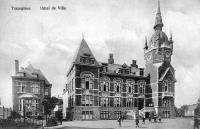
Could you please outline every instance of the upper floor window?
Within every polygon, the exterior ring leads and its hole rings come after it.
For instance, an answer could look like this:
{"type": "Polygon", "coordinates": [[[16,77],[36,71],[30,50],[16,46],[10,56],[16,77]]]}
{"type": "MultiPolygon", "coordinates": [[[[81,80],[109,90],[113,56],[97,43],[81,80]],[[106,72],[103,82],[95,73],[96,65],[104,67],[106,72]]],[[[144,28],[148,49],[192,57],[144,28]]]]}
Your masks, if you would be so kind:
{"type": "Polygon", "coordinates": [[[102,97],[101,100],[101,106],[103,107],[107,107],[109,105],[109,101],[108,97],[102,97]]]}
{"type": "Polygon", "coordinates": [[[133,107],[134,103],[134,102],[133,98],[127,98],[126,101],[126,106],[129,107],[133,107]]]}
{"type": "Polygon", "coordinates": [[[162,86],[162,91],[165,92],[172,92],[172,88],[171,83],[169,80],[164,80],[162,86]]]}
{"type": "Polygon", "coordinates": [[[133,93],[134,91],[134,81],[128,80],[127,82],[126,80],[126,84],[127,90],[125,90],[129,93],[133,93]]]}
{"type": "Polygon", "coordinates": [[[116,107],[120,107],[121,105],[121,98],[117,97],[115,97],[114,100],[114,106],[116,107]]]}
{"type": "Polygon", "coordinates": [[[48,88],[45,88],[45,95],[49,95],[49,91],[48,88]]]}
{"type": "Polygon", "coordinates": [[[40,94],[40,86],[36,84],[32,84],[34,85],[31,85],[31,92],[35,94],[40,94]]]}
{"type": "Polygon", "coordinates": [[[94,75],[93,74],[89,72],[87,73],[83,72],[81,75],[81,84],[82,88],[89,89],[93,89],[94,81],[94,75]]]}
{"type": "Polygon", "coordinates": [[[82,95],[81,102],[83,107],[84,106],[93,106],[94,104],[94,96],[90,95],[82,95]]]}
{"type": "Polygon", "coordinates": [[[114,82],[115,92],[119,93],[121,90],[122,85],[122,81],[120,80],[116,80],[115,78],[114,82]]]}
{"type": "Polygon", "coordinates": [[[164,99],[162,105],[165,107],[170,107],[171,105],[171,101],[167,99],[164,99]]]}
{"type": "Polygon", "coordinates": [[[17,92],[20,93],[24,93],[25,91],[26,83],[24,82],[17,82],[17,86],[16,84],[17,88],[17,92]]]}
{"type": "Polygon", "coordinates": [[[145,82],[143,81],[138,81],[139,94],[144,94],[145,92],[145,82]]]}
{"type": "Polygon", "coordinates": [[[111,80],[107,77],[104,77],[100,79],[100,84],[102,91],[109,91],[110,81],[111,80]]]}

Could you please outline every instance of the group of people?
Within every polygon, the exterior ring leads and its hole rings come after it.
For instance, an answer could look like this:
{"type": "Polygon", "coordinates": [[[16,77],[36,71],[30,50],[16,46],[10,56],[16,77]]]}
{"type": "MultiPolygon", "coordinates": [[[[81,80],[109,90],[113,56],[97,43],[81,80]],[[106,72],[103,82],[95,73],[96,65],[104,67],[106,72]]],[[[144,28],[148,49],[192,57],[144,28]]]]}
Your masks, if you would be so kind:
{"type": "MultiPolygon", "coordinates": [[[[154,117],[150,116],[148,117],[149,123],[151,123],[153,118],[155,124],[156,122],[157,124],[157,119],[160,123],[161,121],[161,117],[159,114],[158,116],[156,115],[152,116],[154,117]]],[[[140,127],[139,126],[139,118],[140,120],[139,116],[136,116],[135,118],[136,128],[140,127]]],[[[121,124],[124,118],[125,117],[120,116],[118,119],[119,126],[121,127],[121,124]]],[[[142,124],[145,124],[146,119],[144,115],[142,118],[142,124]]]]}
{"type": "MultiPolygon", "coordinates": [[[[152,116],[154,117],[150,116],[148,117],[149,123],[151,123],[153,118],[155,124],[156,122],[157,124],[157,119],[160,123],[161,121],[161,117],[159,114],[158,116],[156,115],[152,116]]],[[[136,128],[139,127],[139,118],[137,115],[135,120],[136,126],[136,128]]],[[[142,118],[142,124],[145,124],[146,119],[144,115],[142,118]]]]}

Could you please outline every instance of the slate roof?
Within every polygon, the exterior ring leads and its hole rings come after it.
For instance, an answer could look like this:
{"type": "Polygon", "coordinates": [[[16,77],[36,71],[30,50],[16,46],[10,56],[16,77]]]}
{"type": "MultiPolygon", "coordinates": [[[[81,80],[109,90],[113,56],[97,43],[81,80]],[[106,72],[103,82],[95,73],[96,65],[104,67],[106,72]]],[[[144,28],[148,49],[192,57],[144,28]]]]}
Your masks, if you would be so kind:
{"type": "Polygon", "coordinates": [[[79,64],[81,63],[80,60],[81,55],[83,57],[87,55],[88,57],[89,55],[89,57],[94,59],[94,65],[98,65],[99,67],[99,64],[96,59],[89,47],[87,43],[84,38],[83,38],[81,42],[80,46],[75,56],[74,62],[72,63],[79,64]]]}
{"type": "Polygon", "coordinates": [[[126,65],[125,63],[121,65],[122,64],[115,64],[103,63],[99,63],[102,65],[106,65],[107,67],[107,73],[112,73],[110,74],[114,73],[118,73],[120,69],[130,69],[131,71],[130,75],[131,75],[134,73],[136,74],[133,74],[137,76],[136,72],[137,74],[139,72],[139,68],[134,67],[126,65]]]}
{"type": "Polygon", "coordinates": [[[139,72],[139,68],[134,67],[130,66],[129,66],[126,64],[125,63],[121,65],[122,64],[111,64],[102,62],[98,62],[95,57],[84,38],[83,38],[78,49],[77,50],[76,54],[75,55],[75,59],[74,57],[73,62],[68,72],[67,73],[67,77],[73,67],[74,64],[86,65],[93,66],[91,65],[96,66],[102,67],[100,66],[106,65],[107,67],[107,71],[108,69],[107,73],[119,73],[117,72],[121,69],[125,69],[125,68],[129,69],[129,68],[131,69],[131,73],[135,73],[139,72]],[[81,57],[86,57],[93,58],[94,60],[94,64],[85,64],[80,61],[81,57]]]}
{"type": "MultiPolygon", "coordinates": [[[[19,71],[19,73],[25,73],[26,74],[26,78],[35,78],[36,74],[37,75],[39,80],[44,80],[47,85],[51,85],[49,82],[40,70],[41,69],[38,69],[34,68],[30,63],[27,67],[23,68],[22,67],[19,71]]],[[[16,74],[16,76],[22,76],[20,74],[16,74]]]]}

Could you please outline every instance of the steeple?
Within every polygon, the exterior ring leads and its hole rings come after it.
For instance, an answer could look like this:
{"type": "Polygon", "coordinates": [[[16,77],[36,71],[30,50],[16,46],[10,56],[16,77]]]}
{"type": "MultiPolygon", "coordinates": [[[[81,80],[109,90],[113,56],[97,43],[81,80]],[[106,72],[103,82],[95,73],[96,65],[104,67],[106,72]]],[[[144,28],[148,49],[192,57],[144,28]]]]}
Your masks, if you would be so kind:
{"type": "Polygon", "coordinates": [[[153,27],[155,31],[158,30],[162,30],[163,25],[162,20],[162,18],[160,8],[160,1],[158,0],[158,6],[155,20],[155,23],[154,27],[153,27]]]}

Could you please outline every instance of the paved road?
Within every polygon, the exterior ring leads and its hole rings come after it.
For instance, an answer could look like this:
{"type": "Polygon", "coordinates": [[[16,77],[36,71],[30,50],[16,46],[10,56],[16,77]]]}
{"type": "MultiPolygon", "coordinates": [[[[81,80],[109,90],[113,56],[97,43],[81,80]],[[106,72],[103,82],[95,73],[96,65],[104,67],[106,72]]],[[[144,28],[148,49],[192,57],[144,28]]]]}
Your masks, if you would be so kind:
{"type": "MultiPolygon", "coordinates": [[[[119,127],[117,121],[115,120],[101,120],[97,121],[77,121],[63,122],[63,125],[57,126],[58,127],[53,127],[53,129],[57,128],[62,129],[136,129],[135,124],[136,123],[132,120],[126,120],[123,122],[121,127],[119,127]]],[[[140,128],[149,129],[193,129],[193,123],[192,119],[178,118],[176,119],[164,119],[163,118],[162,123],[149,123],[147,120],[145,124],[143,124],[140,120],[140,128]]]]}

